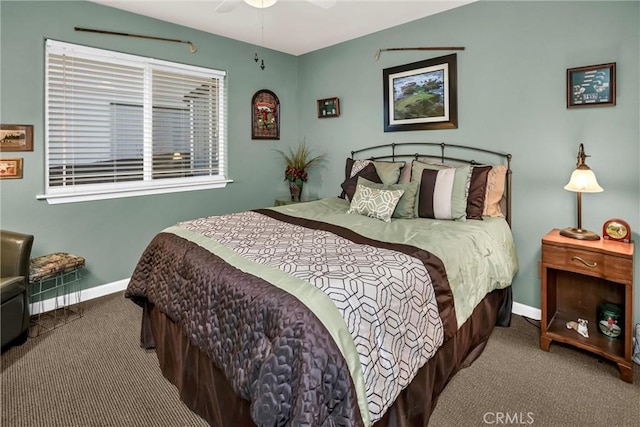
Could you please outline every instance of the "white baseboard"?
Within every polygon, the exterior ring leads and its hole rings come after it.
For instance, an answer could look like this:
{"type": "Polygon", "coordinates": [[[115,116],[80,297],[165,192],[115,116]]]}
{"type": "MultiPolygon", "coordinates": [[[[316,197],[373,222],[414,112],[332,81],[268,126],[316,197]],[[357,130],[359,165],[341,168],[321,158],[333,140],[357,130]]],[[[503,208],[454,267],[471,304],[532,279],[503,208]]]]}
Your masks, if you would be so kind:
{"type": "MultiPolygon", "coordinates": [[[[67,305],[71,305],[125,290],[131,278],[127,278],[118,281],[87,289],[77,293],[73,293],[58,297],[58,307],[63,306],[65,302],[63,298],[67,298],[67,305]]],[[[534,320],[541,320],[541,310],[536,308],[525,305],[520,303],[514,302],[512,308],[512,313],[518,315],[530,318],[534,320]]],[[[56,307],[56,298],[51,298],[40,302],[32,303],[30,309],[30,314],[38,314],[54,310],[56,307]]]]}
{"type": "Polygon", "coordinates": [[[520,303],[514,302],[512,306],[512,313],[518,315],[522,316],[527,317],[534,320],[541,320],[541,310],[530,306],[525,305],[520,303]]]}
{"type": "Polygon", "coordinates": [[[44,313],[50,311],[52,311],[65,305],[71,305],[125,290],[129,282],[130,278],[120,280],[95,287],[84,289],[79,292],[73,292],[64,296],[58,296],[56,305],[56,297],[41,301],[35,302],[30,304],[30,313],[31,315],[44,313]]]}

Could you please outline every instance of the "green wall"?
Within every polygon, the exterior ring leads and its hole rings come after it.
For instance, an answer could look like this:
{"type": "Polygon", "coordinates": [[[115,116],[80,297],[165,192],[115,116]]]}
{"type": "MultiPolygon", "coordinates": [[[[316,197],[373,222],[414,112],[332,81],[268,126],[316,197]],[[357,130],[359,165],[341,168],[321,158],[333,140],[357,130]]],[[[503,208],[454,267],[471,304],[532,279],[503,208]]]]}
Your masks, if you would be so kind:
{"type": "MultiPolygon", "coordinates": [[[[573,169],[579,143],[584,143],[591,166],[605,192],[583,196],[583,226],[599,233],[604,220],[616,216],[627,220],[639,241],[640,219],[640,73],[640,4],[636,2],[479,2],[298,57],[266,51],[267,70],[261,72],[252,60],[254,46],[90,3],[78,2],[0,2],[1,90],[0,116],[3,123],[35,124],[35,152],[25,154],[25,176],[23,180],[0,181],[1,227],[35,233],[34,255],[57,251],[73,252],[87,257],[87,288],[127,278],[144,247],[157,231],[180,220],[271,205],[275,197],[287,191],[281,180],[282,164],[272,151],[304,139],[318,152],[327,152],[330,161],[312,173],[304,192],[325,197],[339,194],[344,162],[351,150],[376,144],[409,141],[450,142],[491,148],[513,154],[513,226],[520,266],[513,288],[516,302],[540,308],[538,268],[541,238],[549,229],[576,225],[576,195],[563,189],[573,169]],[[34,198],[44,191],[43,127],[44,123],[44,38],[55,39],[229,71],[229,167],[233,183],[223,189],[51,206],[34,198]],[[458,52],[459,129],[383,133],[382,69],[451,53],[427,52],[385,52],[375,61],[376,49],[409,46],[465,46],[467,50],[458,52]],[[617,106],[567,110],[565,98],[566,68],[612,62],[617,62],[617,106]],[[280,142],[250,140],[249,120],[251,95],[263,87],[272,90],[280,97],[282,134],[280,142]],[[193,55],[182,45],[73,32],[77,26],[192,40],[199,50],[193,55]],[[332,119],[316,118],[316,99],[339,96],[342,116],[332,119]]],[[[635,320],[640,322],[640,291],[635,291],[635,320]]],[[[636,262],[635,279],[640,278],[640,262],[636,262]]]]}
{"type": "Polygon", "coordinates": [[[88,288],[128,278],[145,246],[158,231],[181,220],[272,205],[276,196],[287,190],[282,180],[283,168],[272,148],[297,143],[297,57],[273,51],[261,52],[267,67],[263,72],[253,60],[254,46],[248,44],[87,2],[69,1],[24,2],[2,1],[0,5],[1,69],[0,89],[1,93],[0,115],[2,123],[34,124],[34,151],[27,153],[1,153],[6,156],[24,156],[24,179],[0,181],[1,227],[35,234],[33,256],[59,251],[71,252],[85,257],[87,275],[83,285],[88,288]],[[207,190],[89,202],[55,205],[36,199],[36,195],[44,193],[44,54],[45,38],[97,47],[228,71],[229,161],[230,178],[235,181],[223,189],[207,190]],[[265,88],[274,91],[281,100],[281,141],[252,141],[250,131],[251,98],[256,91],[265,88]],[[74,31],[75,26],[187,40],[192,41],[199,51],[192,55],[185,45],[133,38],[94,34],[74,31]]]}
{"type": "MultiPolygon", "coordinates": [[[[640,4],[636,2],[529,2],[481,1],[299,57],[299,130],[312,145],[324,147],[331,155],[332,172],[325,174],[318,190],[319,194],[336,194],[341,180],[340,169],[351,150],[376,144],[413,141],[449,142],[485,147],[513,154],[513,230],[517,246],[520,269],[514,282],[514,301],[540,308],[540,285],[538,271],[541,237],[551,229],[576,225],[576,195],[563,189],[575,165],[579,142],[584,144],[588,157],[587,164],[593,169],[604,193],[583,195],[583,227],[601,233],[603,221],[618,216],[629,221],[636,243],[640,238],[640,171],[639,98],[640,4]],[[435,131],[383,132],[382,69],[452,53],[411,51],[383,52],[377,62],[373,57],[378,48],[463,45],[466,50],[457,52],[459,129],[435,131]],[[617,106],[584,109],[566,109],[566,68],[617,62],[617,106]],[[341,117],[317,120],[315,99],[340,97],[341,117]]],[[[636,285],[634,318],[640,322],[640,292],[636,285]]],[[[636,256],[635,279],[640,280],[640,260],[636,256]]]]}

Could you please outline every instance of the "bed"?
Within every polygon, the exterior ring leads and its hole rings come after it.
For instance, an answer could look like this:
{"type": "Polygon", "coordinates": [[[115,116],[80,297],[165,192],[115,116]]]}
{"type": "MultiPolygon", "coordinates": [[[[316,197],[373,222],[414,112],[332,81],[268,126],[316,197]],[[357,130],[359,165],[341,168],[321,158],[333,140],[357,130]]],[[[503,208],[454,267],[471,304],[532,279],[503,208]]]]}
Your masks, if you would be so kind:
{"type": "Polygon", "coordinates": [[[445,143],[403,143],[376,146],[352,152],[346,163],[341,195],[316,201],[184,221],[158,233],[144,250],[124,295],[142,307],[141,346],[156,349],[161,371],[179,390],[182,401],[213,426],[425,426],[442,390],[455,372],[471,364],[481,353],[495,325],[509,326],[512,302],[511,281],[518,268],[511,230],[511,155],[488,150],[445,143]]]}

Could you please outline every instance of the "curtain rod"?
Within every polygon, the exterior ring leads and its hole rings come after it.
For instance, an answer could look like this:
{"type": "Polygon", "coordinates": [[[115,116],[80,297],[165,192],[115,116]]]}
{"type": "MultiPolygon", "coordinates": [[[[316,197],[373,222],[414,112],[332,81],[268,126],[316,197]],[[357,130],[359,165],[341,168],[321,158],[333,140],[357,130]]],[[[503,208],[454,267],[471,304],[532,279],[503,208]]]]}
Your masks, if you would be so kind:
{"type": "Polygon", "coordinates": [[[399,51],[414,50],[418,51],[425,50],[465,50],[465,47],[403,47],[399,48],[390,48],[378,49],[374,57],[376,61],[379,59],[381,52],[386,51],[399,51]]]}
{"type": "Polygon", "coordinates": [[[179,43],[183,43],[187,44],[190,52],[194,53],[198,50],[190,41],[184,40],[167,38],[152,36],[119,32],[102,30],[93,29],[78,27],[74,27],[75,31],[89,32],[94,33],[112,35],[116,35],[129,37],[133,37],[172,42],[179,43]]]}

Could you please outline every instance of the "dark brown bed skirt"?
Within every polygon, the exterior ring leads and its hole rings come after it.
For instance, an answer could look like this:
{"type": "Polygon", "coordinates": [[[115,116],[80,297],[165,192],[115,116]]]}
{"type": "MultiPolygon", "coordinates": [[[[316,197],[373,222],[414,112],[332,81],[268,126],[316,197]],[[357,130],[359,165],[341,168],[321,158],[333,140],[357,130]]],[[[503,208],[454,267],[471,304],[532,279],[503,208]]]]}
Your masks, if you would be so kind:
{"type": "MultiPolygon", "coordinates": [[[[211,425],[217,427],[231,427],[256,426],[250,416],[250,402],[237,397],[222,372],[213,365],[204,353],[190,343],[178,326],[148,302],[144,305],[141,335],[141,343],[145,348],[155,347],[161,370],[166,378],[177,387],[183,402],[211,425]]],[[[496,290],[486,296],[474,310],[472,315],[451,339],[444,343],[430,361],[420,369],[412,382],[400,395],[392,407],[382,419],[376,423],[375,427],[410,427],[426,426],[440,394],[452,376],[459,370],[470,365],[482,352],[495,325],[510,326],[512,299],[511,286],[503,290],[496,290]]]]}

